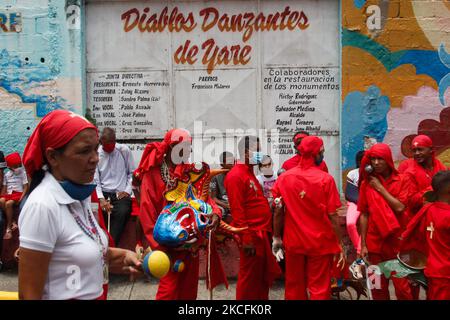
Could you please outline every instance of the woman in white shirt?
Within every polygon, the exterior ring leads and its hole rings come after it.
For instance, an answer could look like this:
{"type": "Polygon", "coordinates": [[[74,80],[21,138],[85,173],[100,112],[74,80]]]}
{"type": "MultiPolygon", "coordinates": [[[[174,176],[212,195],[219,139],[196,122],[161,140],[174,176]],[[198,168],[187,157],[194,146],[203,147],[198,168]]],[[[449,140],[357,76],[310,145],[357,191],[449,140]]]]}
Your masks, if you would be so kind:
{"type": "Polygon", "coordinates": [[[97,149],[99,144],[98,130],[83,117],[64,110],[58,110],[50,113],[42,119],[30,138],[24,152],[23,161],[26,169],[31,177],[30,193],[19,218],[20,241],[19,281],[19,299],[78,299],[89,300],[100,299],[103,295],[103,285],[107,283],[108,267],[111,272],[130,273],[135,276],[140,273],[141,263],[134,252],[117,248],[108,248],[108,237],[99,226],[90,207],[90,196],[95,187],[92,183],[98,161],[97,149]]]}

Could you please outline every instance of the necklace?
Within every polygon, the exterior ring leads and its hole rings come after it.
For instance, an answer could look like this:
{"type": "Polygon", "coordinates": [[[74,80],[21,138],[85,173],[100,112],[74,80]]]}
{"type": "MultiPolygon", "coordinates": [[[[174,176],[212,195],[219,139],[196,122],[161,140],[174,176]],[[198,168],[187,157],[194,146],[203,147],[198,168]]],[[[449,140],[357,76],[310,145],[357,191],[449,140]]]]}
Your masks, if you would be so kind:
{"type": "Polygon", "coordinates": [[[172,177],[169,167],[165,160],[164,160],[161,166],[161,177],[166,186],[169,190],[174,188],[176,186],[177,178],[172,177]]]}
{"type": "MultiPolygon", "coordinates": [[[[107,260],[107,246],[103,244],[100,233],[94,221],[93,214],[90,209],[87,209],[87,218],[89,225],[88,227],[76,212],[75,212],[74,208],[70,205],[68,205],[69,210],[73,217],[75,221],[82,231],[90,238],[97,243],[100,253],[102,257],[103,277],[103,284],[107,284],[109,281],[109,276],[107,260]]],[[[84,209],[83,204],[80,202],[81,207],[84,209]]]]}

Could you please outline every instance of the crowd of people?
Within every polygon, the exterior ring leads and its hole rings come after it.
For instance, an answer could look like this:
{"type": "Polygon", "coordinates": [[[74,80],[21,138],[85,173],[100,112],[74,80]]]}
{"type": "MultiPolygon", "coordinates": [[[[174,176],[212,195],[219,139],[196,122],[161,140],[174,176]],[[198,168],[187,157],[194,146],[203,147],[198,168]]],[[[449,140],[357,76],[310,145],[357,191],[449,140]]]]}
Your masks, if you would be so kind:
{"type": "MultiPolygon", "coordinates": [[[[425,272],[428,279],[427,299],[450,299],[450,172],[436,157],[432,140],[425,135],[417,135],[410,146],[414,156],[395,167],[390,147],[383,143],[372,143],[356,155],[357,168],[347,174],[344,205],[334,180],[329,173],[324,158],[325,149],[322,139],[302,131],[294,134],[293,143],[296,153],[276,171],[271,157],[263,152],[258,136],[245,136],[239,141],[236,155],[227,150],[220,155],[220,165],[225,172],[212,178],[208,203],[213,207],[208,230],[215,231],[221,219],[246,232],[239,233],[240,254],[236,296],[237,300],[268,300],[271,284],[284,273],[286,300],[330,300],[332,269],[343,269],[348,263],[338,218],[338,210],[346,206],[347,229],[358,255],[358,260],[372,266],[396,257],[403,250],[418,249],[428,257],[425,272]]],[[[159,215],[167,203],[164,192],[175,185],[189,163],[192,139],[187,129],[171,129],[161,141],[147,144],[136,169],[130,148],[117,142],[114,129],[104,128],[100,134],[95,126],[82,117],[67,111],[58,110],[50,113],[42,119],[27,143],[22,159],[18,153],[0,157],[2,188],[0,199],[0,226],[4,231],[3,240],[10,240],[14,232],[20,231],[19,296],[24,299],[106,299],[109,273],[127,273],[137,277],[142,271],[139,253],[117,248],[135,200],[139,207],[138,245],[148,244],[151,249],[166,251],[172,260],[184,261],[184,272],[170,271],[160,280],[156,300],[197,299],[199,272],[199,254],[188,250],[175,250],[162,246],[152,236],[159,215]],[[99,203],[99,214],[92,211],[90,204],[93,199],[99,203]],[[20,208],[19,221],[14,220],[20,208]]],[[[374,300],[389,300],[389,281],[393,282],[397,299],[419,299],[419,286],[407,278],[386,277],[381,273],[379,286],[368,290],[374,300]]],[[[353,263],[350,268],[353,276],[359,278],[357,264],[353,263]]],[[[209,288],[226,281],[220,279],[208,284],[209,288]]]]}

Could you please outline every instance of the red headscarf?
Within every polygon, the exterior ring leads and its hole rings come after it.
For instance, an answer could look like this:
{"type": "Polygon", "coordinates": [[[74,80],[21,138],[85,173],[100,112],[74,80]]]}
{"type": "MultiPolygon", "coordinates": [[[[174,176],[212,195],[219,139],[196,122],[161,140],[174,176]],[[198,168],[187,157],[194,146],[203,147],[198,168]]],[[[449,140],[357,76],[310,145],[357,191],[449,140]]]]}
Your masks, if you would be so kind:
{"type": "Polygon", "coordinates": [[[413,139],[411,144],[411,148],[424,147],[432,148],[433,147],[433,143],[430,137],[429,137],[425,135],[418,135],[413,139]]]}
{"type": "Polygon", "coordinates": [[[55,110],[46,115],[40,122],[29,139],[23,155],[25,169],[30,176],[32,176],[34,172],[42,168],[45,163],[45,151],[49,148],[59,149],[68,143],[81,131],[87,129],[95,129],[98,135],[98,131],[97,128],[85,118],[72,112],[65,110],[55,110]]]}
{"type": "Polygon", "coordinates": [[[192,138],[190,134],[187,130],[183,129],[172,129],[166,133],[162,142],[155,142],[147,144],[144,150],[141,160],[137,169],[135,170],[134,175],[136,178],[141,179],[142,175],[143,174],[153,167],[161,164],[165,155],[169,149],[170,146],[183,142],[192,142],[192,138]]]}
{"type": "MultiPolygon", "coordinates": [[[[381,236],[384,239],[400,230],[400,224],[395,214],[381,194],[370,186],[368,180],[369,174],[365,169],[371,162],[371,158],[382,158],[391,169],[393,174],[398,174],[394,164],[390,147],[386,144],[382,143],[378,143],[373,145],[370,149],[366,151],[362,160],[359,171],[360,175],[359,183],[360,185],[360,193],[363,192],[369,204],[371,213],[371,220],[377,231],[381,236]]],[[[384,186],[385,184],[385,180],[379,176],[379,179],[384,186]]]]}
{"type": "Polygon", "coordinates": [[[323,146],[323,141],[320,137],[314,136],[305,136],[302,140],[299,146],[299,151],[301,155],[301,159],[299,164],[302,169],[307,169],[312,166],[314,166],[314,159],[320,151],[323,146]]]}
{"type": "Polygon", "coordinates": [[[10,168],[14,166],[18,166],[21,165],[21,158],[19,153],[17,151],[6,156],[5,159],[6,162],[8,167],[10,168]]]}
{"type": "Polygon", "coordinates": [[[297,144],[297,151],[299,151],[299,140],[301,140],[309,135],[305,134],[306,133],[298,133],[294,136],[293,141],[296,146],[297,144]]]}
{"type": "Polygon", "coordinates": [[[375,143],[370,149],[366,151],[361,162],[360,169],[359,168],[360,180],[359,178],[360,184],[363,180],[368,178],[369,174],[365,169],[365,167],[371,164],[371,158],[381,158],[386,161],[387,165],[389,166],[393,173],[397,174],[398,173],[395,167],[390,147],[386,144],[382,143],[375,143]]]}

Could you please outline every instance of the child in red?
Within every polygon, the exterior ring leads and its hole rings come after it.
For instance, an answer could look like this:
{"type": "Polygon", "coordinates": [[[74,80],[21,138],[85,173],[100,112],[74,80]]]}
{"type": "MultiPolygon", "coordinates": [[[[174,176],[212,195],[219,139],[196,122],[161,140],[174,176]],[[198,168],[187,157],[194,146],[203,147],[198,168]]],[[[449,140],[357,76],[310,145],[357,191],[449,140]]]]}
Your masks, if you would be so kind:
{"type": "Polygon", "coordinates": [[[6,230],[3,239],[7,240],[12,238],[12,232],[17,229],[17,223],[13,221],[14,207],[18,205],[28,190],[28,179],[25,171],[22,166],[22,162],[19,153],[15,152],[5,157],[6,162],[9,170],[4,174],[3,185],[0,197],[0,208],[5,212],[6,218],[6,230]]]}

